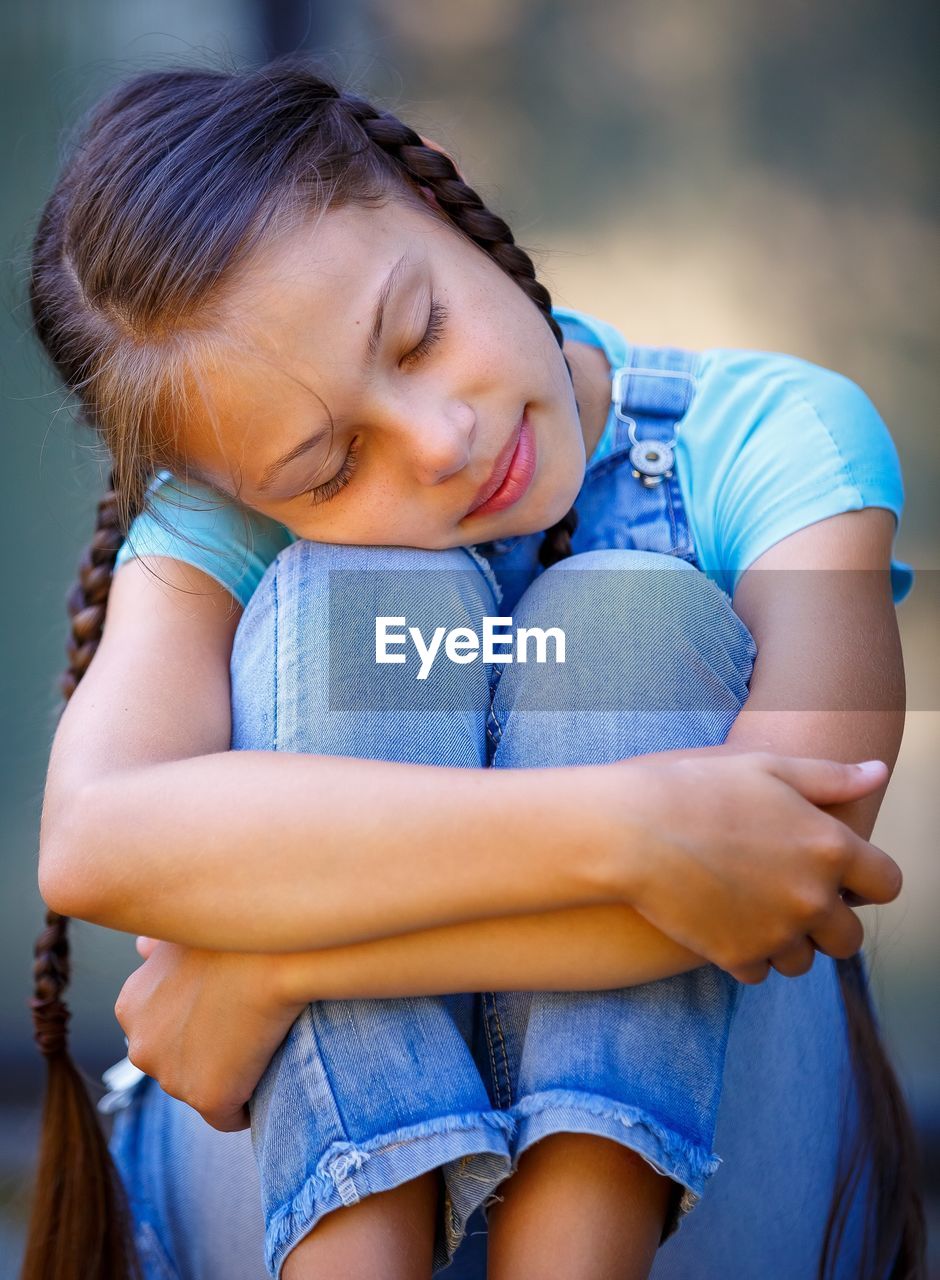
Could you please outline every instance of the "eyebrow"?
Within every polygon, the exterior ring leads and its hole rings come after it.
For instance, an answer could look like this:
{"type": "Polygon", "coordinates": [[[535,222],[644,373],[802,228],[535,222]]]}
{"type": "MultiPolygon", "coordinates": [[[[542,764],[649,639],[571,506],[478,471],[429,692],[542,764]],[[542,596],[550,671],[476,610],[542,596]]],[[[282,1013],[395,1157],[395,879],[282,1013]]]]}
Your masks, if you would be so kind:
{"type": "Polygon", "coordinates": [[[367,351],[364,367],[365,371],[369,371],[378,353],[381,339],[386,307],[394,290],[399,283],[408,261],[407,251],[398,260],[391,269],[378,295],[373,321],[367,344],[367,351]]]}
{"type": "MultiPolygon", "coordinates": [[[[379,350],[387,305],[403,274],[409,258],[405,251],[392,267],[378,294],[372,324],[367,342],[363,371],[368,372],[374,363],[379,350]]],[[[331,425],[323,425],[283,456],[268,466],[263,473],[258,485],[258,492],[266,491],[285,467],[314,448],[331,433],[331,425]]]]}

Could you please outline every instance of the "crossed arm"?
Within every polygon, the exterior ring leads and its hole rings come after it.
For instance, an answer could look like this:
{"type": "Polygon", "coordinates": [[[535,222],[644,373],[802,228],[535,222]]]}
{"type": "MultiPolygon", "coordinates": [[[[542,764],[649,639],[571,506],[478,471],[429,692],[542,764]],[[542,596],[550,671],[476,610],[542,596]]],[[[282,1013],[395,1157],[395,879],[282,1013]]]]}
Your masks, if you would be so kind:
{"type": "MultiPolygon", "coordinates": [[[[44,896],[56,908],[111,927],[215,949],[291,953],[281,972],[303,974],[312,939],[325,994],[345,996],[426,993],[430,974],[441,991],[520,988],[585,989],[643,981],[694,966],[701,958],[670,940],[629,906],[610,902],[592,868],[591,798],[572,794],[568,826],[539,822],[538,785],[551,771],[526,771],[534,794],[520,816],[518,791],[494,814],[501,797],[490,788],[477,828],[461,832],[475,886],[456,884],[454,859],[426,857],[420,877],[386,902],[382,876],[359,864],[376,919],[360,901],[352,913],[337,894],[349,895],[349,867],[330,877],[322,861],[314,885],[307,874],[312,838],[322,859],[327,839],[311,788],[310,759],[229,751],[228,657],[239,614],[227,593],[195,569],[165,559],[158,565],[166,585],[138,561],[117,574],[102,646],[62,718],[53,748],[44,806],[40,877],[44,896]],[[543,902],[526,858],[499,860],[487,820],[519,849],[549,849],[543,902]],[[231,812],[217,845],[204,839],[226,798],[247,814],[239,848],[231,812]],[[267,848],[278,849],[277,870],[256,875],[260,830],[267,848]],[[165,804],[154,790],[152,765],[159,765],[167,797],[185,796],[185,805],[165,804]],[[197,582],[204,593],[185,595],[174,586],[197,582]],[[310,824],[297,823],[298,805],[306,804],[310,824]],[[448,897],[462,906],[449,913],[448,897]]],[[[893,766],[903,728],[903,666],[887,576],[894,519],[888,511],[869,509],[818,522],[772,547],[741,577],[734,604],[760,646],[749,698],[721,752],[766,751],[847,760],[878,758],[893,766]]],[[[434,814],[436,788],[425,788],[427,767],[382,763],[373,780],[378,803],[385,787],[422,797],[422,822],[440,822],[440,841],[425,840],[429,850],[449,847],[453,816],[445,803],[434,814]]],[[[836,811],[859,834],[870,835],[881,793],[836,811]]],[[[351,761],[322,756],[316,763],[323,798],[334,798],[351,761]]],[[[372,842],[391,861],[387,829],[378,843],[371,829],[354,846],[358,853],[372,842]]],[[[463,769],[457,781],[469,790],[482,781],[463,769]]],[[[559,769],[551,784],[570,785],[573,773],[559,769]]],[[[591,771],[579,770],[578,785],[590,785],[591,771]]],[[[407,829],[397,839],[413,848],[407,829]]]]}
{"type": "MultiPolygon", "coordinates": [[[[804,529],[773,546],[741,577],[733,604],[755,638],[759,651],[746,704],[733,725],[724,749],[729,753],[759,751],[838,760],[881,759],[893,769],[904,729],[904,672],[897,621],[890,590],[889,567],[894,521],[890,511],[871,509],[830,518],[804,529]]],[[[468,988],[467,977],[474,976],[473,989],[597,989],[642,983],[698,966],[704,959],[665,935],[630,906],[606,903],[530,914],[478,920],[394,936],[372,942],[288,957],[282,971],[289,991],[300,1000],[316,991],[333,998],[441,993],[468,988]]],[[[867,839],[871,834],[885,788],[858,801],[830,807],[830,812],[867,839]]],[[[807,942],[775,957],[776,968],[796,976],[812,964],[812,946],[807,942]]]]}
{"type": "MultiPolygon", "coordinates": [[[[729,753],[758,751],[846,761],[880,759],[893,769],[903,735],[905,691],[903,661],[888,572],[895,521],[888,510],[868,509],[818,522],[781,541],[759,558],[740,579],[733,605],[754,636],[759,650],[747,700],[722,749],[729,753]]],[[[281,974],[290,995],[298,1000],[444,993],[457,990],[588,990],[639,984],[697,967],[704,959],[667,936],[628,905],[602,904],[472,921],[284,958],[281,974]]],[[[864,798],[828,810],[866,839],[871,835],[884,792],[884,788],[864,798]]],[[[776,955],[775,967],[793,977],[808,970],[814,957],[809,941],[776,955]]]]}

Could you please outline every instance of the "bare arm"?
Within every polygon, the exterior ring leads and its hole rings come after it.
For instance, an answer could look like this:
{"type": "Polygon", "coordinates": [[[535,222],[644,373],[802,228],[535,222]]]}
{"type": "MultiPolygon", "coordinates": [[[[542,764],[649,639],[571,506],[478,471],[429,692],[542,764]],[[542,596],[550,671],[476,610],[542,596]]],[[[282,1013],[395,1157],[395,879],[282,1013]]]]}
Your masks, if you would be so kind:
{"type": "MultiPolygon", "coordinates": [[[[758,750],[845,760],[880,758],[893,768],[903,732],[904,677],[902,656],[888,573],[894,522],[891,512],[871,508],[822,521],[784,539],[762,555],[740,579],[734,603],[759,645],[749,699],[732,727],[726,746],[728,753],[758,750]]],[[[667,937],[628,906],[605,905],[464,924],[313,954],[280,957],[274,980],[290,1000],[436,994],[459,990],[578,990],[615,988],[658,979],[696,967],[705,960],[667,937]]],[[[866,839],[870,834],[885,790],[831,809],[866,839]]]]}
{"type": "Polygon", "coordinates": [[[330,998],[343,999],[443,994],[467,990],[603,990],[635,985],[679,973],[706,963],[702,957],[676,943],[628,906],[601,905],[463,923],[350,946],[303,953],[258,956],[270,969],[272,987],[287,1004],[330,998]]]}
{"type": "MultiPolygon", "coordinates": [[[[893,769],[902,742],[905,714],[905,682],[902,652],[889,575],[895,521],[889,510],[870,508],[836,516],[806,527],[767,550],[740,579],[733,605],[752,633],[760,650],[746,703],[728,735],[728,746],[738,750],[771,750],[797,756],[817,756],[846,761],[877,757],[893,769]]],[[[863,799],[830,810],[866,839],[871,834],[884,793],[884,787],[863,799]]]]}
{"type": "Polygon", "coordinates": [[[572,769],[458,770],[333,757],[219,750],[228,735],[228,656],[234,622],[219,593],[182,596],[172,588],[174,573],[193,584],[194,569],[163,560],[164,584],[133,562],[118,573],[102,646],[64,716],[54,745],[42,831],[40,887],[53,908],[113,927],[218,950],[295,952],[524,913],[627,903],[683,946],[731,969],[805,932],[809,918],[826,919],[830,954],[846,952],[856,920],[836,895],[841,884],[877,901],[891,900],[900,888],[897,867],[815,806],[868,793],[875,784],[866,774],[827,762],[752,755],[689,765],[680,753],[572,769]],[[276,850],[259,873],[259,850],[276,850]],[[740,805],[743,794],[753,799],[752,813],[740,805]]]}
{"type": "Polygon", "coordinates": [[[304,754],[230,750],[228,661],[239,611],[214,581],[189,566],[159,559],[160,582],[140,561],[131,561],[116,574],[104,636],[93,663],[64,712],[53,745],[45,795],[40,848],[40,883],[44,898],[56,909],[109,927],[222,950],[291,950],[343,944],[471,919],[611,900],[616,894],[601,883],[590,822],[592,770],[470,770],[304,754]]]}

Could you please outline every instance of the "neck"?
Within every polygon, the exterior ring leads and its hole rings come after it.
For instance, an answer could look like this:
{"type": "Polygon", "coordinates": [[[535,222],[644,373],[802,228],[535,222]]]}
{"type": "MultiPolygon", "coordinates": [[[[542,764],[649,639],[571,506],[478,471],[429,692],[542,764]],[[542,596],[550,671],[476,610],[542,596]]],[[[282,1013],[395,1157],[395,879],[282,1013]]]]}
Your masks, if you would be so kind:
{"type": "Polygon", "coordinates": [[[574,392],[585,442],[586,457],[590,457],[602,434],[608,417],[610,405],[610,382],[612,371],[609,361],[601,348],[580,342],[565,340],[564,353],[571,367],[574,392]]]}

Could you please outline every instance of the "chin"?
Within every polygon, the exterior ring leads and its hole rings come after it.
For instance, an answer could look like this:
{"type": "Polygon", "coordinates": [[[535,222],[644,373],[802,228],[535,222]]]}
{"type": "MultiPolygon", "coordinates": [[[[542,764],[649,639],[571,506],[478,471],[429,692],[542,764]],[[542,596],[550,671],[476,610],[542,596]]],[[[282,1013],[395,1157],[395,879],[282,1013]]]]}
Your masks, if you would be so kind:
{"type": "Polygon", "coordinates": [[[549,528],[564,516],[574,505],[583,484],[584,476],[584,469],[583,464],[577,474],[572,476],[568,484],[559,488],[551,503],[546,503],[546,521],[542,527],[549,528]]]}

